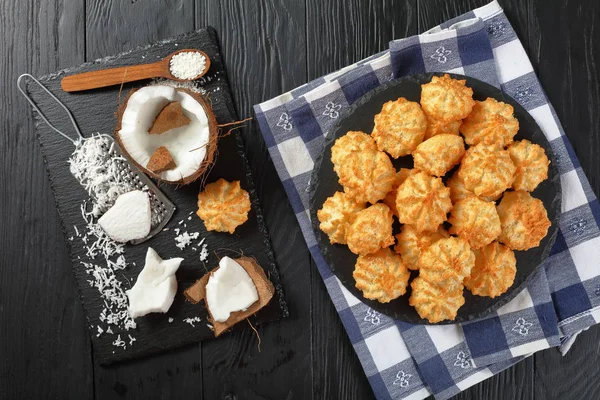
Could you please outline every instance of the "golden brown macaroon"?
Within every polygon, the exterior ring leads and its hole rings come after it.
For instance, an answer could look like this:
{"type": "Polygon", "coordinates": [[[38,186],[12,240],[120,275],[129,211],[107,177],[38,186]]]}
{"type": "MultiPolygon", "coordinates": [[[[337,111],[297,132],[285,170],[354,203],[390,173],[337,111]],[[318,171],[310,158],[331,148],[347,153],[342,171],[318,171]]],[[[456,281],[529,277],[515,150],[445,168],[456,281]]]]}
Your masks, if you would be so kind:
{"type": "Polygon", "coordinates": [[[384,198],[391,189],[395,178],[396,172],[389,158],[385,153],[378,151],[364,151],[353,152],[346,157],[339,170],[339,182],[344,188],[345,192],[359,202],[368,202],[373,204],[384,198]]]}
{"type": "Polygon", "coordinates": [[[409,176],[399,187],[396,199],[396,205],[398,213],[398,218],[401,223],[414,225],[418,231],[433,231],[437,230],[440,224],[447,220],[447,215],[452,207],[452,203],[450,199],[450,190],[443,183],[441,179],[430,176],[424,172],[419,171],[409,176]]]}
{"type": "Polygon", "coordinates": [[[439,134],[423,142],[413,151],[414,167],[435,176],[443,176],[456,165],[459,164],[465,152],[464,142],[462,137],[448,134],[439,134]]]}
{"type": "Polygon", "coordinates": [[[197,214],[203,221],[207,230],[209,231],[228,232],[232,235],[236,228],[248,220],[248,212],[252,209],[248,192],[241,188],[240,181],[229,182],[221,178],[217,181],[206,185],[203,191],[198,194],[198,209],[197,214]]]}
{"type": "Polygon", "coordinates": [[[379,150],[384,151],[394,158],[396,158],[410,154],[422,141],[427,127],[427,121],[419,103],[410,101],[404,98],[399,98],[395,101],[389,101],[384,104],[381,111],[374,118],[374,127],[372,135],[376,142],[379,150]]]}
{"type": "Polygon", "coordinates": [[[494,198],[490,198],[483,196],[476,196],[475,193],[469,190],[465,187],[464,182],[459,178],[458,170],[447,180],[446,185],[450,190],[450,197],[453,204],[455,204],[459,201],[470,196],[478,197],[485,201],[494,201],[500,198],[501,194],[494,198]]]}
{"type": "Polygon", "coordinates": [[[421,106],[426,113],[437,120],[449,122],[454,121],[461,120],[468,116],[471,112],[475,102],[472,97],[473,95],[473,90],[466,86],[466,80],[454,80],[447,74],[441,77],[433,76],[431,82],[422,85],[421,98],[421,106]]]}
{"type": "Polygon", "coordinates": [[[391,246],[394,242],[394,238],[392,235],[392,228],[393,220],[392,213],[386,205],[381,203],[377,203],[357,213],[353,223],[346,229],[346,239],[349,249],[354,253],[360,255],[364,255],[378,251],[379,249],[391,246]]]}
{"type": "Polygon", "coordinates": [[[496,207],[501,223],[502,231],[497,240],[514,250],[527,250],[531,248],[539,246],[540,242],[546,235],[551,223],[547,216],[547,212],[541,200],[532,197],[528,192],[523,191],[505,192],[500,204],[496,207]]]}
{"type": "Polygon", "coordinates": [[[503,148],[513,142],[513,139],[519,129],[519,121],[513,116],[514,110],[512,106],[492,98],[488,98],[484,101],[476,101],[472,111],[464,120],[460,127],[460,131],[465,137],[465,142],[470,145],[484,144],[488,145],[492,145],[503,148]]]}
{"type": "Polygon", "coordinates": [[[511,144],[507,149],[512,160],[516,167],[515,178],[512,187],[516,190],[523,190],[531,192],[543,181],[548,178],[548,167],[550,162],[542,147],[527,140],[521,140],[511,144]]]}
{"type": "Polygon", "coordinates": [[[350,131],[337,139],[331,149],[331,160],[334,166],[334,171],[339,174],[339,169],[348,155],[354,152],[363,151],[377,151],[377,146],[373,138],[369,135],[360,131],[350,131]]]}
{"type": "Polygon", "coordinates": [[[441,239],[449,237],[448,233],[443,227],[439,227],[437,231],[429,232],[420,232],[412,225],[406,224],[402,226],[400,233],[396,235],[397,243],[395,247],[395,251],[400,254],[407,267],[412,270],[418,270],[418,260],[422,252],[432,244],[441,239]]]}
{"type": "Polygon", "coordinates": [[[499,149],[493,146],[481,145],[476,145],[468,149],[463,157],[458,173],[465,186],[468,190],[472,191],[478,196],[493,199],[501,195],[504,191],[512,186],[514,179],[516,168],[510,157],[509,153],[505,150],[499,149]]]}
{"type": "Polygon", "coordinates": [[[462,120],[450,121],[439,120],[425,113],[427,120],[427,129],[425,133],[424,140],[430,139],[431,137],[442,134],[460,135],[459,130],[462,120]]]}
{"type": "Polygon", "coordinates": [[[383,200],[383,203],[387,205],[390,209],[392,211],[393,215],[397,217],[398,215],[396,204],[397,189],[406,179],[409,175],[414,173],[418,171],[413,169],[401,168],[396,174],[392,187],[392,189],[388,193],[383,200]]]}
{"type": "Polygon", "coordinates": [[[408,303],[415,308],[420,317],[426,319],[431,323],[435,323],[447,320],[453,320],[456,318],[458,309],[464,305],[465,301],[462,284],[450,291],[445,288],[431,283],[417,276],[411,283],[412,292],[408,303]]]}
{"type": "Polygon", "coordinates": [[[474,196],[470,196],[455,203],[450,216],[449,221],[452,226],[449,230],[449,234],[454,234],[468,241],[469,244],[472,249],[479,249],[495,240],[502,231],[499,217],[496,211],[496,206],[494,202],[487,202],[474,196]]]}
{"type": "Polygon", "coordinates": [[[433,284],[445,287],[449,290],[455,290],[463,284],[463,280],[470,275],[475,262],[475,256],[471,250],[467,241],[463,239],[454,237],[449,237],[437,241],[432,244],[421,253],[418,263],[419,269],[419,276],[423,279],[433,284]]]}
{"type": "Polygon", "coordinates": [[[495,241],[480,249],[474,250],[475,258],[475,265],[471,272],[471,276],[465,279],[464,285],[475,295],[494,298],[506,292],[513,284],[516,274],[516,259],[513,251],[495,241]]]}
{"type": "Polygon", "coordinates": [[[328,198],[323,204],[323,207],[317,211],[317,216],[320,223],[320,229],[328,235],[330,240],[331,244],[337,243],[346,244],[345,236],[347,227],[353,222],[357,213],[366,207],[366,204],[357,202],[346,194],[341,192],[335,192],[333,196],[328,198]]]}
{"type": "Polygon", "coordinates": [[[410,272],[404,264],[400,256],[394,253],[388,248],[384,248],[374,253],[366,255],[362,255],[358,257],[353,273],[356,288],[360,289],[365,298],[375,300],[381,303],[387,303],[397,298],[406,293],[410,272]]]}

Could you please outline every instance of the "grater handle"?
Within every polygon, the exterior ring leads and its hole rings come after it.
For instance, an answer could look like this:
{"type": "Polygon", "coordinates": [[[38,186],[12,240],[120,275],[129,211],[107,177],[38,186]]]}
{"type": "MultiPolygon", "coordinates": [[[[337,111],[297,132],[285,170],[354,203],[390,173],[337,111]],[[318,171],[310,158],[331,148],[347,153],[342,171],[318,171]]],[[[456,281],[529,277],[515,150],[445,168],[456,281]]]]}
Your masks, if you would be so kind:
{"type": "Polygon", "coordinates": [[[48,126],[68,140],[75,144],[80,140],[84,139],[78,126],[72,114],[68,108],[51,92],[38,80],[30,74],[21,74],[17,80],[17,87],[21,93],[48,126]],[[31,97],[21,85],[21,83],[26,76],[39,85],[45,92],[63,108],[69,117],[74,128],[80,139],[74,140],[66,134],[55,127],[45,116],[31,97]]]}

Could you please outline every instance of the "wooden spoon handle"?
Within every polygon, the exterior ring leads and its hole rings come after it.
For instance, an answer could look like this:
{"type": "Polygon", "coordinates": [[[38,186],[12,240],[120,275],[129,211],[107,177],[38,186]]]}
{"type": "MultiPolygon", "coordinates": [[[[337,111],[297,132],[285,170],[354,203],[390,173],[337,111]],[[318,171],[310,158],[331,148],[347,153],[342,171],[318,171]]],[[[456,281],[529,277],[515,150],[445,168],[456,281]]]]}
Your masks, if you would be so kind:
{"type": "Polygon", "coordinates": [[[61,84],[63,90],[67,92],[72,92],[111,86],[129,82],[158,77],[163,77],[166,73],[165,66],[161,60],[155,63],[113,68],[88,72],[67,76],[62,79],[61,84]]]}

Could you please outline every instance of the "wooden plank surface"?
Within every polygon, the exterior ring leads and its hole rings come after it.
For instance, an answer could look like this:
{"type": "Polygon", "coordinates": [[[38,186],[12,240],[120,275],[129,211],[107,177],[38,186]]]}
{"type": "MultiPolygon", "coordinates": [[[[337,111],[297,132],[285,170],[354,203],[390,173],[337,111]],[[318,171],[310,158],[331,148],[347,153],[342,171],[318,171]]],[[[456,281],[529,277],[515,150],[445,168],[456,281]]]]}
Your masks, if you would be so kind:
{"type": "Polygon", "coordinates": [[[0,9],[0,81],[2,95],[0,99],[1,128],[0,151],[0,237],[2,241],[0,268],[0,399],[29,398],[93,398],[93,368],[90,342],[85,330],[83,312],[77,293],[55,206],[52,200],[50,186],[36,140],[28,105],[16,90],[16,78],[22,73],[43,74],[73,64],[82,63],[84,49],[83,0],[63,1],[29,1],[2,2],[0,9]]]}
{"type": "MultiPolygon", "coordinates": [[[[173,0],[162,2],[138,0],[6,1],[0,7],[0,53],[0,84],[5,94],[0,99],[2,121],[0,193],[0,237],[5,245],[0,264],[0,398],[54,398],[101,399],[124,398],[289,399],[372,399],[372,392],[304,244],[294,216],[256,127],[246,130],[246,146],[290,306],[291,318],[279,324],[259,329],[262,351],[258,353],[256,338],[242,331],[206,345],[191,347],[107,369],[94,364],[58,221],[41,157],[35,143],[30,115],[25,101],[18,96],[13,83],[18,73],[29,71],[40,74],[118,52],[205,25],[216,26],[241,118],[253,115],[250,106],[384,48],[388,39],[421,31],[488,1],[484,0],[400,0],[372,1],[262,0],[254,2],[173,0]]],[[[594,1],[578,2],[563,0],[500,0],[524,45],[597,194],[600,190],[600,165],[596,160],[600,145],[600,91],[597,67],[600,56],[598,25],[600,3],[594,1]]],[[[600,326],[581,334],[568,356],[563,358],[555,349],[547,350],[460,394],[456,398],[527,399],[600,398],[600,375],[597,370],[600,338],[600,326]]]]}

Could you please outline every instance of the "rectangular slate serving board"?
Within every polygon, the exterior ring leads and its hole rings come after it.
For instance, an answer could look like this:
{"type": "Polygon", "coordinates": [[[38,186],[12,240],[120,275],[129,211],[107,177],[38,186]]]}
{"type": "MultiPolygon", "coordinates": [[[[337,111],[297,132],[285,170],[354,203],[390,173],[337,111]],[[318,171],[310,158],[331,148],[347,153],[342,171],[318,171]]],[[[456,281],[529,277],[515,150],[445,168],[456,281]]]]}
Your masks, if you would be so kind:
{"type": "MultiPolygon", "coordinates": [[[[143,267],[147,248],[152,246],[162,258],[181,257],[185,259],[177,272],[178,290],[173,304],[167,314],[153,314],[136,319],[137,329],[128,331],[112,327],[113,334],[97,334],[97,325],[106,331],[107,325],[98,318],[104,304],[99,292],[88,283],[89,276],[80,262],[102,263],[104,259],[89,260],[74,227],[80,232],[85,232],[85,224],[79,207],[89,196],[70,173],[67,162],[74,148],[72,144],[51,129],[36,116],[36,128],[66,240],[95,355],[101,365],[147,355],[213,337],[213,332],[208,326],[207,312],[203,303],[194,305],[184,299],[183,291],[208,271],[217,266],[219,258],[227,255],[235,257],[241,253],[255,257],[275,286],[276,292],[270,304],[251,319],[252,323],[258,325],[285,317],[288,313],[270,243],[244,151],[240,130],[219,139],[217,160],[204,182],[209,183],[221,178],[241,181],[241,186],[250,193],[252,205],[248,221],[236,229],[235,234],[207,232],[202,222],[195,214],[200,181],[184,186],[161,184],[160,188],[178,208],[164,230],[148,241],[136,246],[127,245],[124,254],[129,266],[117,274],[125,291],[131,287],[143,267]],[[183,250],[176,247],[174,228],[178,228],[183,232],[199,232],[201,237],[183,250]],[[200,248],[197,244],[204,237],[209,253],[208,261],[200,262],[200,248]],[[127,345],[125,349],[112,345],[119,333],[127,345]],[[195,317],[202,319],[193,327],[183,319],[195,317]],[[130,346],[128,334],[136,339],[130,346]]],[[[64,75],[106,68],[153,62],[179,49],[188,48],[203,50],[211,58],[211,67],[207,74],[198,81],[202,86],[219,124],[235,121],[237,117],[214,29],[209,27],[114,56],[98,60],[42,77],[41,82],[71,110],[85,138],[96,132],[112,135],[116,124],[116,112],[119,102],[125,99],[129,90],[146,85],[148,81],[124,85],[122,92],[116,87],[92,90],[78,93],[66,93],[61,90],[60,82],[64,75]]],[[[76,136],[65,112],[34,84],[29,84],[27,88],[31,96],[50,121],[60,130],[76,136]]],[[[233,329],[250,329],[243,321],[233,329]]]]}

